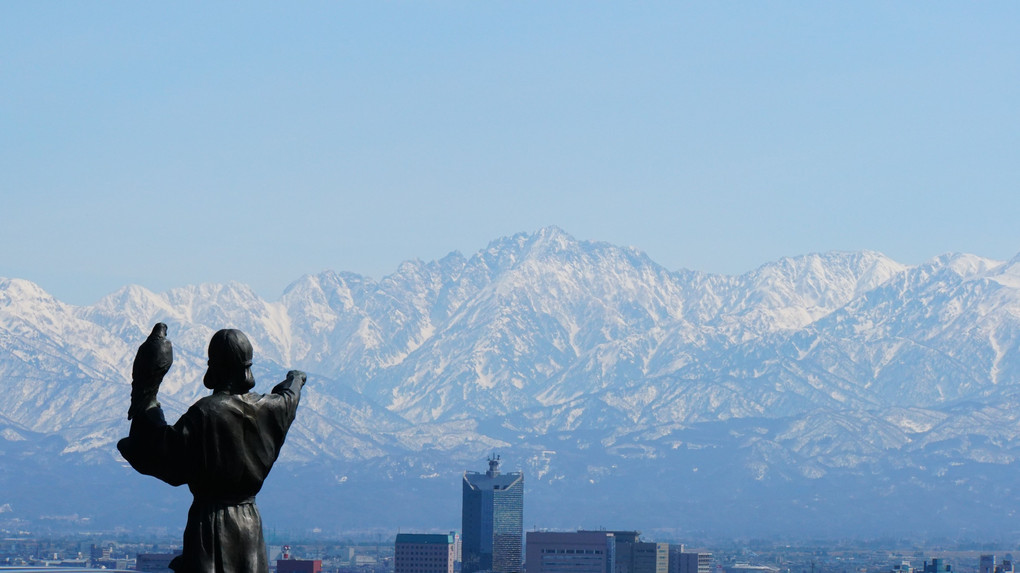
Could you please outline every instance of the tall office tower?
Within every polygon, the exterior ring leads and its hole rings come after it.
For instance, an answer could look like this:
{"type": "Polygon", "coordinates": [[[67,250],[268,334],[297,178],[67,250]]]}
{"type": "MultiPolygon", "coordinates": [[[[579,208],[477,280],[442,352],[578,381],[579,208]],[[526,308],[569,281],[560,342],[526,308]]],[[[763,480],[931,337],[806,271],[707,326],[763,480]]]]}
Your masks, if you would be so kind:
{"type": "Polygon", "coordinates": [[[454,573],[455,551],[455,534],[405,534],[401,533],[396,536],[394,559],[394,573],[454,573]]]}
{"type": "Polygon", "coordinates": [[[685,550],[684,545],[670,545],[669,550],[669,573],[711,573],[711,567],[712,553],[691,551],[685,550]]]}
{"type": "Polygon", "coordinates": [[[538,532],[532,531],[527,533],[527,549],[526,572],[531,573],[614,573],[616,565],[616,541],[613,532],[602,531],[554,532],[538,532]]]}
{"type": "Polygon", "coordinates": [[[485,473],[465,472],[463,480],[462,529],[462,573],[489,571],[496,573],[520,573],[522,569],[523,515],[523,472],[511,472],[503,474],[499,471],[500,458],[492,455],[489,459],[489,470],[485,473]]]}

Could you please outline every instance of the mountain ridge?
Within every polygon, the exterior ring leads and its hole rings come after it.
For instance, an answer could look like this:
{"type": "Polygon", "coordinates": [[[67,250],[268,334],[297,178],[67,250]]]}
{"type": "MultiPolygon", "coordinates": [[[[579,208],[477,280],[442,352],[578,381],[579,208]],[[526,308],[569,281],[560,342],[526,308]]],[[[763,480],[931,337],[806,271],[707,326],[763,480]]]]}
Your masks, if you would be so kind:
{"type": "MultiPolygon", "coordinates": [[[[777,509],[747,495],[767,491],[792,517],[772,520],[777,529],[809,531],[824,510],[845,512],[845,529],[862,528],[892,495],[925,516],[924,505],[938,499],[963,515],[1019,499],[1015,488],[987,477],[1017,466],[1020,438],[1016,407],[1020,405],[1020,282],[1016,262],[955,253],[907,267],[875,251],[814,253],[767,263],[739,276],[666,269],[637,249],[575,239],[560,228],[496,239],[469,258],[455,251],[436,261],[409,260],[378,281],[352,273],[326,271],[297,278],[272,302],[239,283],[194,285],[157,293],[131,284],[87,306],[66,305],[24,279],[0,279],[0,448],[21,455],[0,483],[13,510],[0,518],[32,520],[21,484],[34,462],[66,469],[85,464],[108,479],[137,483],[111,445],[126,431],[129,370],[132,353],[155,321],[167,322],[177,359],[159,394],[171,420],[202,394],[205,344],[216,329],[230,326],[246,331],[256,348],[255,373],[261,388],[293,367],[310,372],[300,414],[282,455],[280,473],[312,471],[328,500],[381,481],[391,489],[380,523],[444,515],[433,506],[409,509],[407,492],[449,482],[456,498],[456,476],[496,448],[529,472],[529,496],[554,495],[565,503],[599,483],[611,494],[662,510],[649,521],[668,527],[672,511],[694,512],[706,528],[723,531],[743,506],[777,509]],[[806,503],[796,488],[818,489],[824,482],[855,488],[853,504],[819,498],[806,503]],[[689,469],[682,490],[692,498],[672,500],[652,486],[663,472],[689,469]],[[738,495],[721,515],[691,502],[738,495]],[[54,439],[63,445],[52,458],[54,439]]],[[[920,518],[904,524],[934,531],[939,522],[920,518]]],[[[1005,517],[980,526],[991,531],[1007,527],[1005,517]]],[[[550,509],[537,512],[553,522],[566,519],[550,509]]],[[[287,502],[304,508],[309,502],[290,497],[287,502]]]]}

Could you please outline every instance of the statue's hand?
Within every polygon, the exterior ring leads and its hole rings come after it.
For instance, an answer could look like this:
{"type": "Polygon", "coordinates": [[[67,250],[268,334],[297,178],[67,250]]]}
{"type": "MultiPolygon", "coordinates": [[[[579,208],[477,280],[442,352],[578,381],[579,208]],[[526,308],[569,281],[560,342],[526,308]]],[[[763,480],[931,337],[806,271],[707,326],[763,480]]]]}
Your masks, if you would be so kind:
{"type": "Polygon", "coordinates": [[[167,326],[163,323],[157,323],[148,337],[138,349],[133,365],[132,374],[132,383],[131,406],[128,413],[128,419],[132,419],[134,415],[156,404],[156,396],[159,387],[165,375],[171,367],[173,360],[172,343],[166,338],[167,326]]]}
{"type": "Polygon", "coordinates": [[[306,381],[306,375],[304,372],[297,370],[292,370],[287,373],[285,380],[279,383],[273,388],[272,393],[279,394],[289,391],[298,393],[305,383],[306,381]]]}
{"type": "Polygon", "coordinates": [[[289,382],[291,385],[296,384],[300,387],[304,385],[306,381],[307,377],[303,371],[296,370],[292,370],[288,372],[285,382],[289,382]]]}

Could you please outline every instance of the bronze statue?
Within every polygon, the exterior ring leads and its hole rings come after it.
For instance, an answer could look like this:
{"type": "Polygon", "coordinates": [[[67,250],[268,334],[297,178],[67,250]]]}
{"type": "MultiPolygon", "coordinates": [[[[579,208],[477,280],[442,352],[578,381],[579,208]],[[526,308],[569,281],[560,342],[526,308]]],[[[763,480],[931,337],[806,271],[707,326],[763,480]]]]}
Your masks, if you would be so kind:
{"type": "Polygon", "coordinates": [[[250,368],[254,351],[247,337],[239,330],[227,329],[216,332],[210,342],[208,367],[203,384],[214,392],[196,402],[174,425],[168,425],[156,397],[160,383],[172,364],[172,346],[166,337],[167,325],[159,323],[140,347],[134,360],[131,403],[127,417],[132,420],[129,436],[117,442],[118,449],[135,470],[175,486],[187,484],[194,496],[184,534],[182,555],[170,562],[176,573],[268,573],[269,569],[260,516],[254,500],[277,457],[296,413],[305,374],[294,370],[267,395],[250,392],[255,384],[250,368]]]}

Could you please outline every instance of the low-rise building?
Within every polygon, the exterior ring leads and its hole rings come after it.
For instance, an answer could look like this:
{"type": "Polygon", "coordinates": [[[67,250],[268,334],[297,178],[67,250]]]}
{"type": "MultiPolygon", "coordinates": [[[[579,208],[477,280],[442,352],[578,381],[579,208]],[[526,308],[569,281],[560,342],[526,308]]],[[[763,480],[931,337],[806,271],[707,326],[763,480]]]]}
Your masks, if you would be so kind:
{"type": "Polygon", "coordinates": [[[930,563],[928,561],[924,561],[923,569],[923,573],[951,573],[952,569],[951,565],[947,564],[944,559],[938,558],[933,558],[930,563]]]}
{"type": "Polygon", "coordinates": [[[277,560],[276,569],[276,573],[321,573],[321,560],[286,559],[277,560]]]}
{"type": "Polygon", "coordinates": [[[525,568],[528,573],[615,573],[616,557],[616,538],[612,532],[602,531],[579,531],[577,532],[527,532],[526,537],[526,561],[525,568]]]}
{"type": "Polygon", "coordinates": [[[723,567],[724,573],[777,573],[781,570],[776,567],[761,565],[754,565],[746,563],[737,563],[732,565],[723,567]]]}
{"type": "Polygon", "coordinates": [[[174,573],[169,565],[171,560],[181,553],[178,552],[174,553],[141,553],[137,554],[135,570],[151,573],[174,573]]]}
{"type": "Polygon", "coordinates": [[[683,545],[669,545],[669,573],[711,573],[712,554],[707,552],[691,551],[685,549],[683,545]]]}
{"type": "Polygon", "coordinates": [[[394,573],[454,573],[457,546],[455,534],[403,534],[397,534],[394,556],[394,573]]]}

